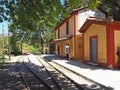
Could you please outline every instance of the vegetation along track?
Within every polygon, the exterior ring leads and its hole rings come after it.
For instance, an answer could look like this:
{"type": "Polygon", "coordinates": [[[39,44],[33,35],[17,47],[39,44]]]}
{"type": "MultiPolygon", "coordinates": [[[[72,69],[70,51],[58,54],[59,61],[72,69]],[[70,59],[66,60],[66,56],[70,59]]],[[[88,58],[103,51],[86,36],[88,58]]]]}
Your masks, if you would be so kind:
{"type": "Polygon", "coordinates": [[[21,59],[18,60],[19,63],[17,64],[18,68],[19,71],[24,82],[27,89],[30,90],[52,90],[52,88],[46,83],[42,80],[41,79],[27,64],[28,64],[30,63],[26,63],[22,61],[26,58],[23,56],[19,58],[21,59]]]}
{"type": "MultiPolygon", "coordinates": [[[[69,79],[60,72],[57,70],[52,66],[43,60],[42,60],[36,56],[35,56],[37,60],[38,60],[41,65],[39,66],[45,68],[46,72],[52,77],[50,78],[53,78],[55,82],[59,85],[62,90],[84,90],[84,88],[82,88],[82,87],[71,80],[69,79]]],[[[33,61],[33,63],[34,63],[34,62],[33,61]]],[[[38,62],[37,61],[37,63],[38,63],[38,62]]]]}

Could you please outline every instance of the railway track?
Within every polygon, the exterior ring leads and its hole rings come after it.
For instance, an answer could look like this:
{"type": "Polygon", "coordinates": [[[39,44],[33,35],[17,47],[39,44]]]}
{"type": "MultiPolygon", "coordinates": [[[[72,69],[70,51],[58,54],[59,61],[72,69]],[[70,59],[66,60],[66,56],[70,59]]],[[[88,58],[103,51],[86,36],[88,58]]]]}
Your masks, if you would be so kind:
{"type": "Polygon", "coordinates": [[[26,86],[28,90],[108,90],[105,87],[93,82],[86,79],[84,81],[84,78],[79,76],[80,75],[73,75],[76,73],[69,71],[71,70],[68,70],[63,67],[56,64],[55,63],[48,60],[46,60],[40,57],[32,55],[27,55],[29,56],[22,57],[21,60],[22,63],[18,64],[18,68],[24,81],[26,86]],[[75,78],[79,78],[75,80],[74,80],[70,77],[68,76],[71,76],[75,78]],[[24,61],[24,62],[22,61],[23,59],[24,61]],[[43,87],[40,87],[41,86],[43,87]]]}
{"type": "Polygon", "coordinates": [[[18,70],[24,82],[27,89],[28,90],[54,90],[45,82],[31,69],[30,70],[30,66],[29,68],[25,62],[23,62],[23,59],[26,57],[20,57],[22,58],[18,60],[21,62],[17,64],[18,68],[18,70]]]}
{"type": "Polygon", "coordinates": [[[41,61],[46,61],[47,63],[51,65],[57,70],[63,74],[65,76],[72,81],[77,85],[81,87],[82,87],[83,90],[109,90],[107,87],[98,83],[83,76],[70,70],[63,66],[58,64],[55,62],[53,62],[45,58],[39,57],[39,59],[44,59],[41,61]],[[75,78],[77,79],[74,79],[75,78]]]}
{"type": "MultiPolygon", "coordinates": [[[[55,68],[46,62],[45,61],[41,60],[37,56],[36,59],[34,58],[34,62],[33,59],[31,59],[31,57],[28,57],[31,62],[31,63],[35,63],[36,66],[38,64],[40,68],[41,67],[44,68],[47,73],[46,75],[49,74],[51,78],[52,77],[56,83],[58,84],[62,90],[85,90],[79,85],[74,82],[66,77],[66,76],[64,76],[62,73],[55,69],[55,68]],[[38,60],[38,62],[35,63],[35,60],[38,60]],[[31,59],[31,60],[30,59],[31,59]],[[39,63],[39,64],[38,63],[39,63]]],[[[35,66],[34,69],[35,69],[35,66]]]]}

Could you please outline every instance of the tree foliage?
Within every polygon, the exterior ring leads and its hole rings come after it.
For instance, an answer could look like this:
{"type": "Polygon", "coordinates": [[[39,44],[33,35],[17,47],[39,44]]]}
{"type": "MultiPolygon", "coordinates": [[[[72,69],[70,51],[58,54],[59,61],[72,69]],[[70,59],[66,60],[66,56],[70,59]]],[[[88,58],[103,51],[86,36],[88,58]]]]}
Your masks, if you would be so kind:
{"type": "Polygon", "coordinates": [[[113,16],[114,20],[120,21],[120,0],[101,0],[101,2],[100,7],[104,9],[103,10],[107,11],[105,12],[110,12],[113,16]]]}
{"type": "Polygon", "coordinates": [[[69,16],[69,13],[75,8],[83,6],[87,4],[89,7],[89,8],[93,10],[100,5],[100,7],[104,9],[105,11],[110,12],[113,14],[115,20],[120,20],[120,14],[119,16],[120,10],[120,1],[118,0],[64,0],[64,4],[62,5],[61,6],[60,0],[1,0],[0,3],[0,21],[6,20],[10,21],[10,30],[14,36],[12,36],[14,42],[19,41],[21,42],[21,44],[25,42],[31,44],[35,45],[35,46],[39,44],[43,47],[43,45],[54,39],[54,28],[60,21],[69,16]]]}

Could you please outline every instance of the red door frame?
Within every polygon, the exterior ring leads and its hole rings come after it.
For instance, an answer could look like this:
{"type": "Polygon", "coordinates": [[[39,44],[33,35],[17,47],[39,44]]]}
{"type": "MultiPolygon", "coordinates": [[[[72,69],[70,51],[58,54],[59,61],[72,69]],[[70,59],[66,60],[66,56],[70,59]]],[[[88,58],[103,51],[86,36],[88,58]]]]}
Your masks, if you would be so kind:
{"type": "Polygon", "coordinates": [[[96,60],[97,58],[96,62],[93,63],[98,63],[98,36],[96,34],[95,36],[91,36],[90,39],[90,61],[94,62],[92,60],[92,48],[91,50],[92,44],[92,38],[95,38],[96,40],[96,60]]]}

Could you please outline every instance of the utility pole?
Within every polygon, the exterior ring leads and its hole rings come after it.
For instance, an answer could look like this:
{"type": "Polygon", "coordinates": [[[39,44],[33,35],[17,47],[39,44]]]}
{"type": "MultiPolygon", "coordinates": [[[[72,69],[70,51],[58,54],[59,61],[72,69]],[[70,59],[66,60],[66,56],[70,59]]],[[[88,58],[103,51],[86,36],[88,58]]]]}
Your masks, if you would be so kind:
{"type": "Polygon", "coordinates": [[[8,48],[9,60],[11,60],[11,56],[10,43],[10,36],[9,27],[9,23],[8,26],[8,48]]]}
{"type": "Polygon", "coordinates": [[[2,57],[4,60],[4,25],[2,25],[2,57]]]}

